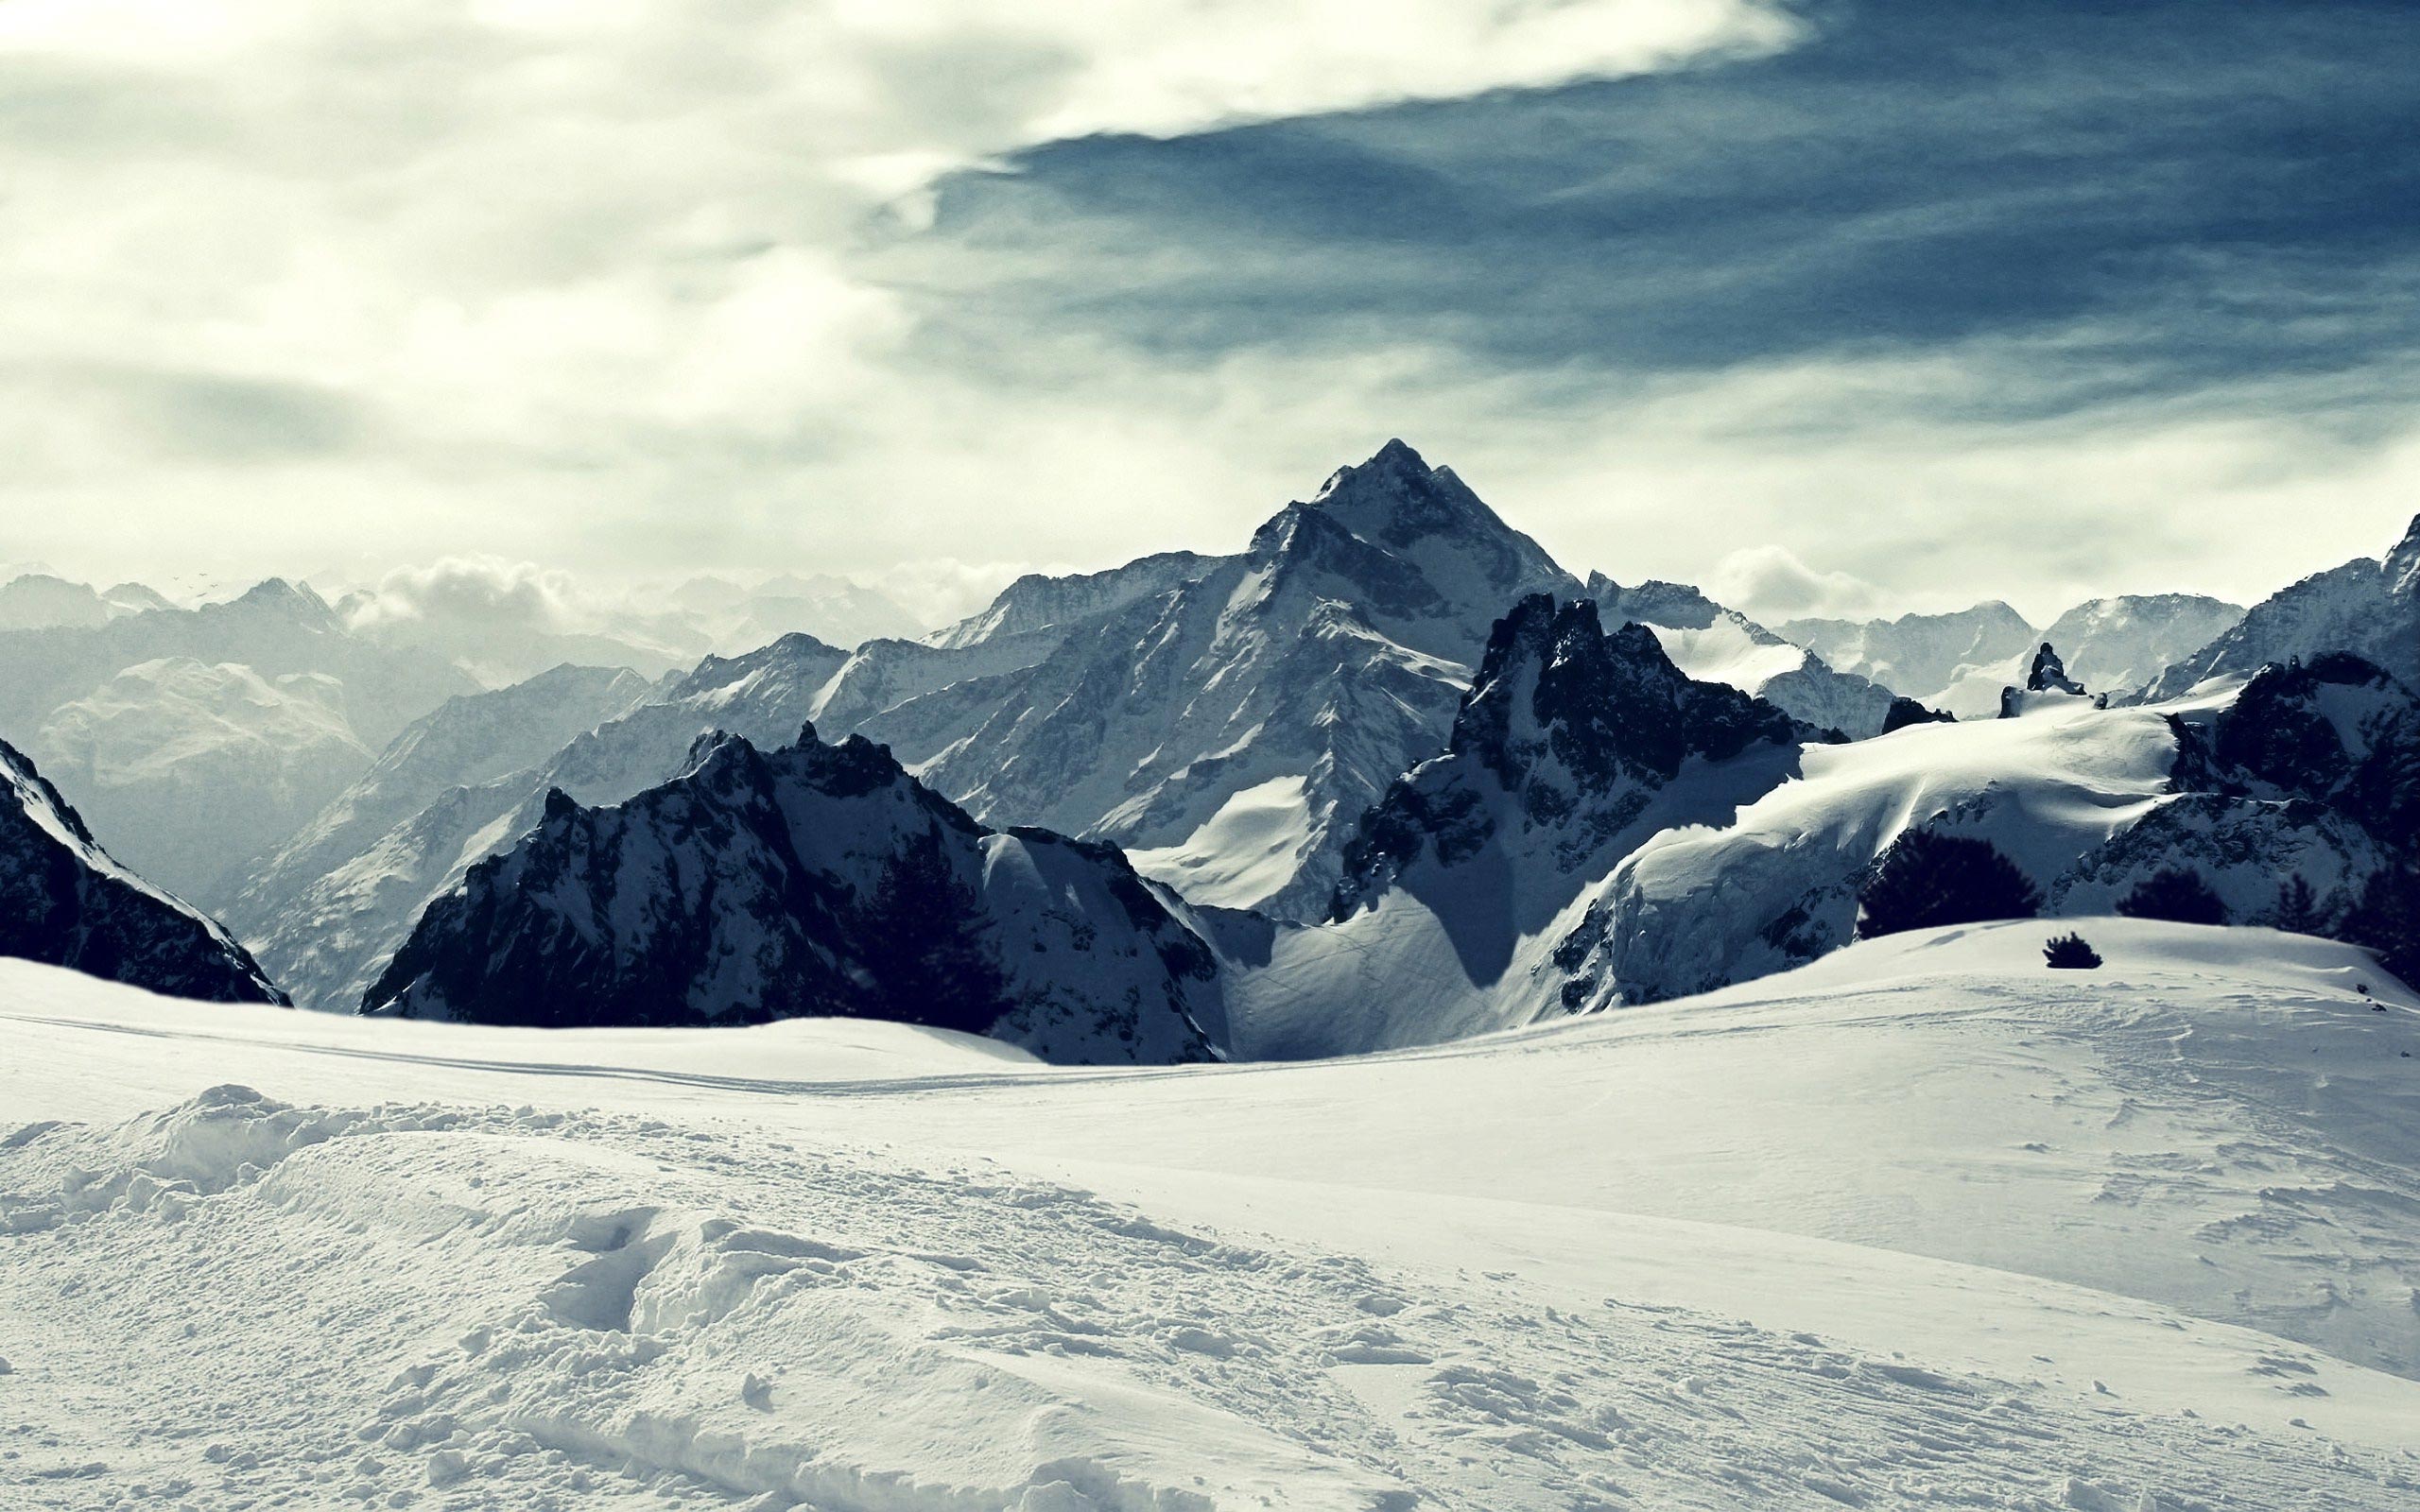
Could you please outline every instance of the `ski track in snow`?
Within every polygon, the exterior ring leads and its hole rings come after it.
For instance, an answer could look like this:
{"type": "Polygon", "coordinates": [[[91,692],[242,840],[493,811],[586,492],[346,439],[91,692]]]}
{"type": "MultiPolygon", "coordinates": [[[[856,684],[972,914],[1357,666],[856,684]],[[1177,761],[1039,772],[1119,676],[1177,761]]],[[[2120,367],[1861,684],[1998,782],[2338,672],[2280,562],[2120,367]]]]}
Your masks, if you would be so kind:
{"type": "Polygon", "coordinates": [[[7,1137],[0,1306],[20,1354],[0,1385],[0,1492],[22,1506],[804,1506],[825,1512],[1019,1508],[1744,1506],[2411,1507],[2420,1460],[2183,1418],[2143,1415],[2026,1383],[1939,1372],[1718,1317],[1609,1299],[1585,1313],[1536,1304],[1495,1277],[1412,1280],[1350,1256],[1241,1246],[1161,1227],[1129,1207],[985,1164],[934,1164],[635,1117],[431,1106],[297,1109],[229,1086],[168,1111],[101,1128],[40,1125],[7,1137]]]}

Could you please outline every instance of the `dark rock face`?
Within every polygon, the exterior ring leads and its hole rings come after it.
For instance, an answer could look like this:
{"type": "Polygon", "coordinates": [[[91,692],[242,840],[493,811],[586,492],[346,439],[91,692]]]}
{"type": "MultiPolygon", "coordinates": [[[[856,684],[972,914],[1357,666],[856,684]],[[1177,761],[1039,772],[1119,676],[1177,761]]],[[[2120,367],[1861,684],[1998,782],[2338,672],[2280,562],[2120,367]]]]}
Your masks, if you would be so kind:
{"type": "Polygon", "coordinates": [[[473,866],[460,887],[435,902],[364,1000],[364,1012],[540,1025],[750,1023],[804,1015],[873,1018],[991,1035],[1054,1059],[1083,1062],[1198,1060],[1212,1053],[1194,1014],[1215,1009],[1215,965],[1207,950],[1111,848],[1080,844],[1040,831],[992,832],[907,775],[885,748],[857,737],[826,747],[806,730],[797,745],[766,753],[736,735],[702,738],[686,773],[615,808],[588,808],[553,790],[536,828],[511,850],[473,866]]]}
{"type": "Polygon", "coordinates": [[[2039,647],[2030,666],[2026,685],[2028,692],[2058,692],[2080,696],[2086,692],[2083,686],[2067,676],[2060,658],[2051,644],[2045,642],[2039,647]]]}
{"type": "Polygon", "coordinates": [[[248,954],[217,924],[125,871],[101,850],[76,812],[21,752],[0,741],[0,954],[64,967],[173,996],[224,1002],[285,1003],[248,954]]]}
{"type": "Polygon", "coordinates": [[[2420,860],[2420,696],[2384,669],[2351,653],[2332,653],[2259,671],[2237,699],[2205,729],[2171,719],[2181,746],[2173,781],[2180,788],[2315,805],[2350,819],[2394,854],[2420,860]]]}
{"type": "Polygon", "coordinates": [[[1931,722],[1954,722],[1955,715],[1931,709],[1916,700],[1903,696],[1894,696],[1883,722],[1882,734],[1911,725],[1931,722]]]}
{"type": "Polygon", "coordinates": [[[1591,600],[1561,603],[1544,593],[1524,597],[1494,628],[1476,679],[1461,704],[1445,754],[1395,781],[1350,846],[1332,917],[1344,918],[1401,875],[1426,852],[1446,867],[1476,853],[1512,825],[1523,832],[1525,850],[1544,846],[1561,871],[1576,870],[1640,816],[1690,758],[1727,761],[1759,741],[1781,746],[1824,736],[1763,701],[1726,685],[1694,681],[1675,669],[1651,629],[1634,622],[1606,635],[1591,600]]]}

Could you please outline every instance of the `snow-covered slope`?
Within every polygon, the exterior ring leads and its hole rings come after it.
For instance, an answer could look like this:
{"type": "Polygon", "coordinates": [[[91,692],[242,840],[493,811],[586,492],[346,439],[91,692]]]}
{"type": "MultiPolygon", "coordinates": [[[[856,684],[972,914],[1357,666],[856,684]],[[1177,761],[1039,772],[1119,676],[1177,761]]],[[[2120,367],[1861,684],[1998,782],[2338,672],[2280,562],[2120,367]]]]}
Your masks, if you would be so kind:
{"type": "Polygon", "coordinates": [[[2420,765],[2412,693],[2380,679],[2359,689],[2280,688],[2284,668],[2243,683],[2212,683],[2192,699],[2110,710],[2073,695],[2034,695],[2018,716],[1996,721],[1912,725],[1873,741],[1806,751],[1802,775],[1742,808],[1728,824],[1660,833],[1626,859],[1601,885],[1558,957],[1573,971],[1575,1002],[1641,1001],[1697,991],[1793,967],[1847,942],[1858,920],[1858,892],[1876,858],[1910,826],[1990,840],[2041,889],[2048,914],[2099,914],[2156,870],[2178,866],[2200,872],[2239,920],[2262,917],[2284,878],[2298,874],[2337,905],[2412,842],[2396,816],[2420,809],[2410,769],[2420,765]],[[2290,743],[2308,780],[2255,786],[2233,755],[2264,737],[2290,743]],[[2401,792],[2401,799],[2349,799],[2354,792],[2401,792]]]}
{"type": "Polygon", "coordinates": [[[2420,668],[2420,516],[2416,516],[2402,541],[2380,561],[2360,558],[2290,585],[2247,611],[2239,623],[2162,674],[2144,694],[2151,698],[2173,697],[2208,677],[2250,673],[2265,663],[2281,663],[2331,651],[2350,651],[2409,679],[2420,668]]]}
{"type": "MultiPolygon", "coordinates": [[[[953,701],[960,732],[919,769],[927,782],[988,820],[1028,822],[1118,842],[1178,887],[1213,875],[1219,902],[1313,916],[1334,885],[1341,848],[1359,814],[1397,774],[1442,747],[1455,706],[1495,618],[1524,593],[1579,588],[1533,541],[1504,524],[1459,478],[1394,440],[1365,463],[1339,471],[1311,503],[1291,505],[1261,526],[1246,554],[1091,623],[1028,672],[994,682],[991,703],[953,701]],[[1263,809],[1275,782],[1300,780],[1298,833],[1273,856],[1263,822],[1243,823],[1235,805],[1263,809]],[[1222,836],[1245,834],[1252,857],[1219,855],[1222,836]]],[[[913,699],[867,728],[880,738],[921,713],[913,699]]]]}
{"type": "Polygon", "coordinates": [[[433,903],[363,1002],[364,1012],[497,1023],[642,1025],[757,1022],[809,1015],[877,1018],[990,1035],[1062,1063],[1163,1062],[1209,1057],[1195,1013],[1215,1006],[1212,953],[1164,909],[1116,850],[1030,830],[992,833],[906,774],[884,748],[857,737],[827,747],[807,729],[794,745],[769,753],[732,734],[702,738],[683,774],[616,807],[588,809],[553,790],[537,828],[508,850],[473,866],[459,886],[433,903]]]}
{"type": "Polygon", "coordinates": [[[372,758],[344,715],[345,690],[324,672],[265,677],[246,666],[165,658],[126,668],[95,691],[52,712],[33,737],[32,755],[68,794],[113,855],[164,887],[215,907],[228,895],[230,875],[293,833],[365,769],[372,758]]]}
{"type": "Polygon", "coordinates": [[[1013,1065],[906,1026],[792,1022],[742,1031],[517,1031],[219,1009],[215,1014],[29,966],[0,964],[0,1310],[10,1365],[0,1500],[34,1506],[443,1505],[1171,1512],[1235,1507],[1564,1512],[1571,1508],[2406,1509],[2420,1487],[2420,1343],[2415,1000],[2343,947],[2273,933],[2100,920],[2100,971],[2043,971],[2038,924],[1877,940],[1755,988],[1438,1050],[1311,1066],[1074,1072],[1013,1065]]]}
{"type": "Polygon", "coordinates": [[[0,741],[0,954],[43,962],[183,997],[216,1001],[285,1002],[245,951],[217,924],[119,866],[97,843],[76,812],[24,754],[0,741]]]}
{"type": "Polygon", "coordinates": [[[733,731],[769,747],[791,739],[847,655],[802,634],[738,658],[708,658],[694,671],[619,716],[585,730],[590,706],[580,700],[530,713],[527,730],[540,738],[525,745],[507,728],[489,724],[491,711],[516,721],[509,689],[498,704],[466,703],[459,709],[479,759],[458,785],[445,788],[398,820],[381,811],[361,826],[339,821],[309,855],[263,872],[241,896],[236,910],[245,935],[302,1006],[350,1011],[432,898],[453,886],[470,864],[504,847],[537,824],[547,789],[559,787],[586,804],[617,803],[679,774],[697,737],[716,730],[733,731]],[[476,771],[547,747],[547,737],[577,726],[583,731],[526,765],[481,782],[476,771]]]}

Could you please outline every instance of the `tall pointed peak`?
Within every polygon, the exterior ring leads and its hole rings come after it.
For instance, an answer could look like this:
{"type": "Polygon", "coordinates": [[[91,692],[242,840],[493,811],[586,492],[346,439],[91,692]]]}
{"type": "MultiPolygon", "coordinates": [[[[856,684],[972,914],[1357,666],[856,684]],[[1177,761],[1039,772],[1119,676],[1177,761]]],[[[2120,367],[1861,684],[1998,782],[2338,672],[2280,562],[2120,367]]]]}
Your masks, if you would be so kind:
{"type": "Polygon", "coordinates": [[[2385,575],[2391,591],[2403,593],[2420,593],[2420,514],[2415,514],[2400,542],[2385,558],[2385,575]]]}
{"type": "Polygon", "coordinates": [[[1399,438],[1392,438],[1362,463],[1344,466],[1332,472],[1312,502],[1322,506],[1377,495],[1408,498],[1431,490],[1448,489],[1469,497],[1469,491],[1448,469],[1430,467],[1416,450],[1399,438]]]}

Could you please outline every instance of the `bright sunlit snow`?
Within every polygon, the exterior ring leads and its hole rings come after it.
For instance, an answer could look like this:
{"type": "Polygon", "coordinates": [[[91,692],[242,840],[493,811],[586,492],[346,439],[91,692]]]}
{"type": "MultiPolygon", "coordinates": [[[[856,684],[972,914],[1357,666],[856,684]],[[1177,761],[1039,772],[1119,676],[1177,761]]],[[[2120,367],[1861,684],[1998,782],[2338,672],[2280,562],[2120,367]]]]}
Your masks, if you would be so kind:
{"type": "Polygon", "coordinates": [[[718,1031],[522,1031],[359,1021],[173,1002],[26,963],[0,963],[0,1008],[14,1054],[0,1068],[0,1313],[10,1373],[0,1377],[0,1503],[46,1506],[251,1506],[300,1485],[333,1505],[1016,1508],[1756,1506],[2408,1507],[2419,1490],[2420,1004],[2348,947],[2263,932],[2089,919],[2103,971],[2046,971],[2041,923],[2003,924],[1863,943],[1800,972],[1713,995],[1431,1050],[1312,1065],[1105,1071],[1042,1068],[991,1043],[897,1026],[817,1021],[718,1031]]]}

